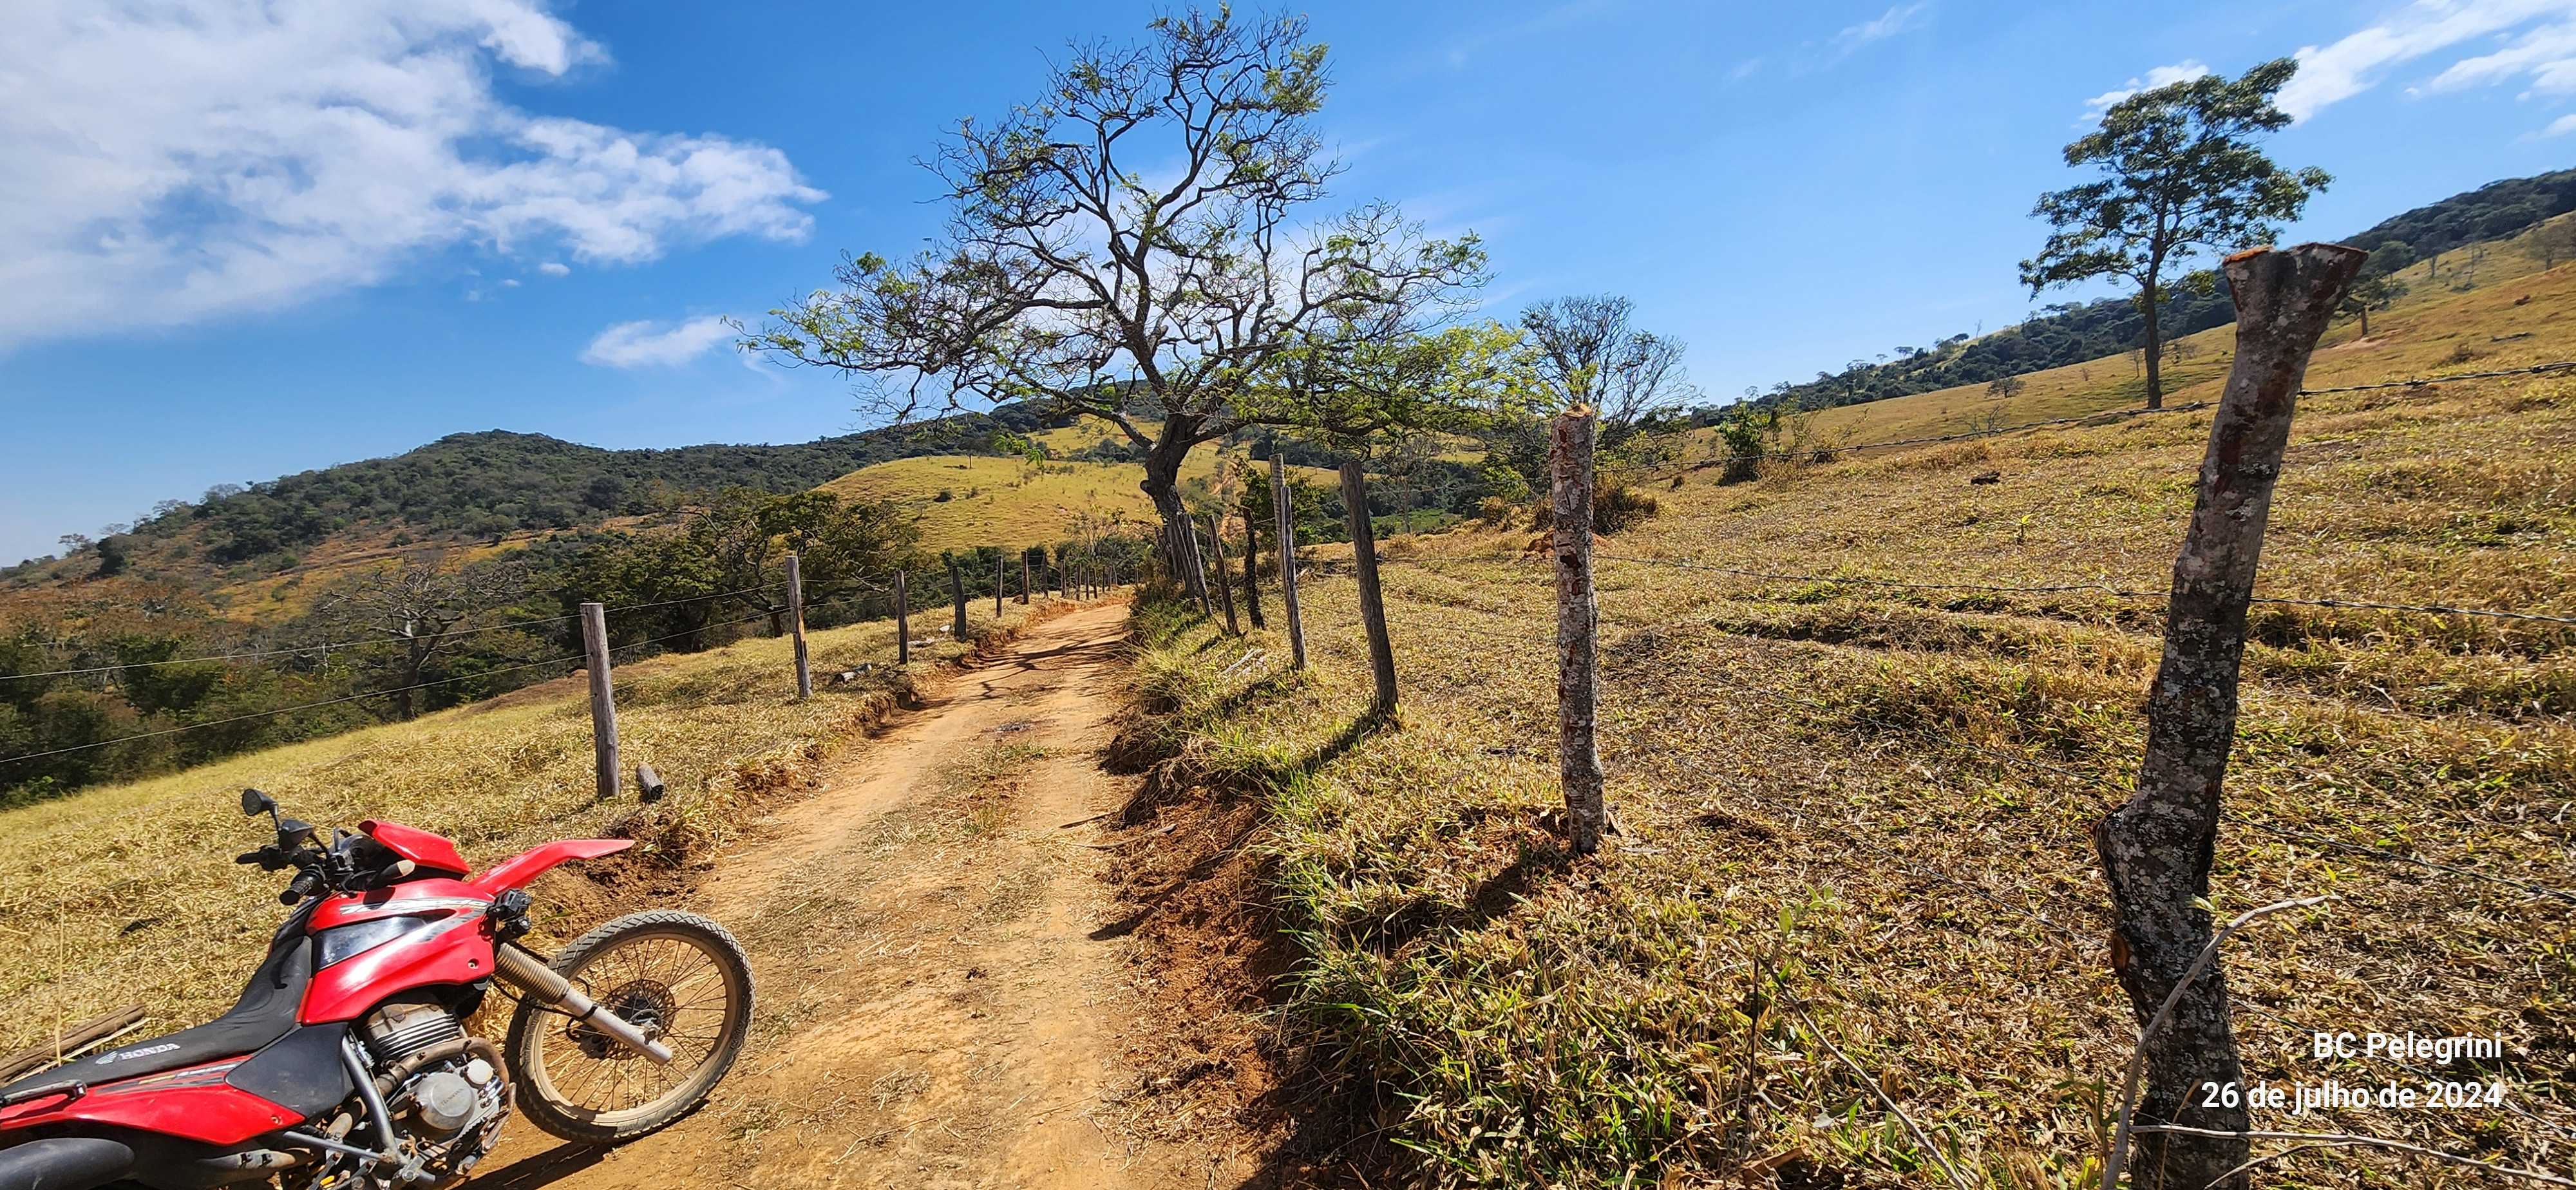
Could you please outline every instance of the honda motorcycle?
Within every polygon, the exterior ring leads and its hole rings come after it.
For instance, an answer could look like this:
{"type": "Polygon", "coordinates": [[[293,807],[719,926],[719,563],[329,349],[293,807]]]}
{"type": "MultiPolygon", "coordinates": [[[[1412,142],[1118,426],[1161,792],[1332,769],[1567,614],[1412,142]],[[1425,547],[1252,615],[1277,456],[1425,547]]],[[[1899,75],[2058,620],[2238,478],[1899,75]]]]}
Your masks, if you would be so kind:
{"type": "Polygon", "coordinates": [[[734,1062],[747,1033],[754,987],[740,945],[713,920],[668,910],[630,914],[594,929],[549,960],[520,946],[531,901],[525,887],[549,868],[626,849],[625,840],[554,841],[475,874],[447,838],[392,822],[369,821],[321,840],[317,827],[280,815],[268,795],[246,789],[243,812],[270,817],[277,839],[237,861],[295,875],[279,899],[293,907],[235,1007],[211,1023],[79,1059],[0,1087],[0,1190],[188,1189],[268,1183],[298,1190],[447,1186],[463,1179],[490,1150],[514,1107],[545,1132],[576,1143],[615,1144],[661,1128],[702,1103],[734,1062]],[[502,1045],[468,1034],[465,1024],[497,982],[517,1002],[502,1045]]]}

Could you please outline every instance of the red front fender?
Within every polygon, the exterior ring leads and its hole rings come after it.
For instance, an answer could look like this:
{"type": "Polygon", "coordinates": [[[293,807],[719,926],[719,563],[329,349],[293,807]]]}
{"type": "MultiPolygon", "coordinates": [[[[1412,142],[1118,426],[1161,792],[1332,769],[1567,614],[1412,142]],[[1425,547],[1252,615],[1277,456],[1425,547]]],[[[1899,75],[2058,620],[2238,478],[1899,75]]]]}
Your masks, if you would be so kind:
{"type": "Polygon", "coordinates": [[[484,872],[469,877],[466,882],[491,895],[525,886],[548,869],[570,860],[597,858],[632,847],[632,840],[560,840],[546,844],[505,861],[484,872]]]}

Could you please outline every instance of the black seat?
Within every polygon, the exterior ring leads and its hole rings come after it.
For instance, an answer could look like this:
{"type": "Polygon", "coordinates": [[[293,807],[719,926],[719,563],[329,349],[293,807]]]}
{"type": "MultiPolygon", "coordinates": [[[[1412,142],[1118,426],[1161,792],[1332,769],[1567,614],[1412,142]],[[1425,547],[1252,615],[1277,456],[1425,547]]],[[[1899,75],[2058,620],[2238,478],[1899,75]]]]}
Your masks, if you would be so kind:
{"type": "Polygon", "coordinates": [[[296,1027],[297,1012],[313,973],[313,943],[299,933],[280,941],[252,977],[235,1006],[212,1022],[149,1040],[129,1042],[97,1054],[39,1072],[0,1087],[0,1102],[19,1092],[76,1080],[94,1086],[225,1058],[247,1055],[281,1038],[296,1027]]]}

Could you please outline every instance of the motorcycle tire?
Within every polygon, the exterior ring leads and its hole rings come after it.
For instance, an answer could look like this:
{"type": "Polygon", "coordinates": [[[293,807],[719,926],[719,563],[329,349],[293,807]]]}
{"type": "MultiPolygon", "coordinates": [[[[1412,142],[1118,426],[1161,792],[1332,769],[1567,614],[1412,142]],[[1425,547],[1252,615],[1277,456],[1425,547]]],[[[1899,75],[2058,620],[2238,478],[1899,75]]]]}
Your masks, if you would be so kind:
{"type": "Polygon", "coordinates": [[[595,1145],[619,1144],[663,1128],[703,1103],[736,1060],[749,1032],[754,987],[744,950],[720,924],[696,914],[650,910],[617,918],[584,934],[549,960],[552,969],[597,1002],[634,1024],[650,1024],[675,1056],[667,1066],[625,1047],[557,1010],[523,998],[513,1015],[504,1050],[519,1109],[536,1127],[562,1140],[595,1145]],[[640,1082],[646,1095],[628,1104],[628,1088],[640,1082]]]}

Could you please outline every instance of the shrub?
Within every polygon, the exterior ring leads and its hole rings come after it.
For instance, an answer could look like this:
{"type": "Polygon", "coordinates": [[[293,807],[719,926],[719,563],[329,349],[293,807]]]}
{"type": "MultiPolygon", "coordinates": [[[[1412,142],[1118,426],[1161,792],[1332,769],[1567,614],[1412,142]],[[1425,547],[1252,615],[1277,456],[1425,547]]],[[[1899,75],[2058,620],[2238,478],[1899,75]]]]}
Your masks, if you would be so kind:
{"type": "Polygon", "coordinates": [[[1641,523],[1657,514],[1660,507],[1653,496],[1630,486],[1620,484],[1595,492],[1593,512],[1594,532],[1606,536],[1613,535],[1641,523]]]}
{"type": "Polygon", "coordinates": [[[1477,505],[1476,519],[1487,528],[1499,528],[1511,521],[1517,509],[1515,503],[1500,496],[1488,496],[1477,505]]]}
{"type": "MultiPolygon", "coordinates": [[[[1594,491],[1593,531],[1596,535],[1609,536],[1635,526],[1657,514],[1660,506],[1652,495],[1624,484],[1614,484],[1594,491]]],[[[1551,531],[1553,527],[1552,505],[1540,502],[1533,511],[1530,527],[1533,532],[1551,531]]]]}

